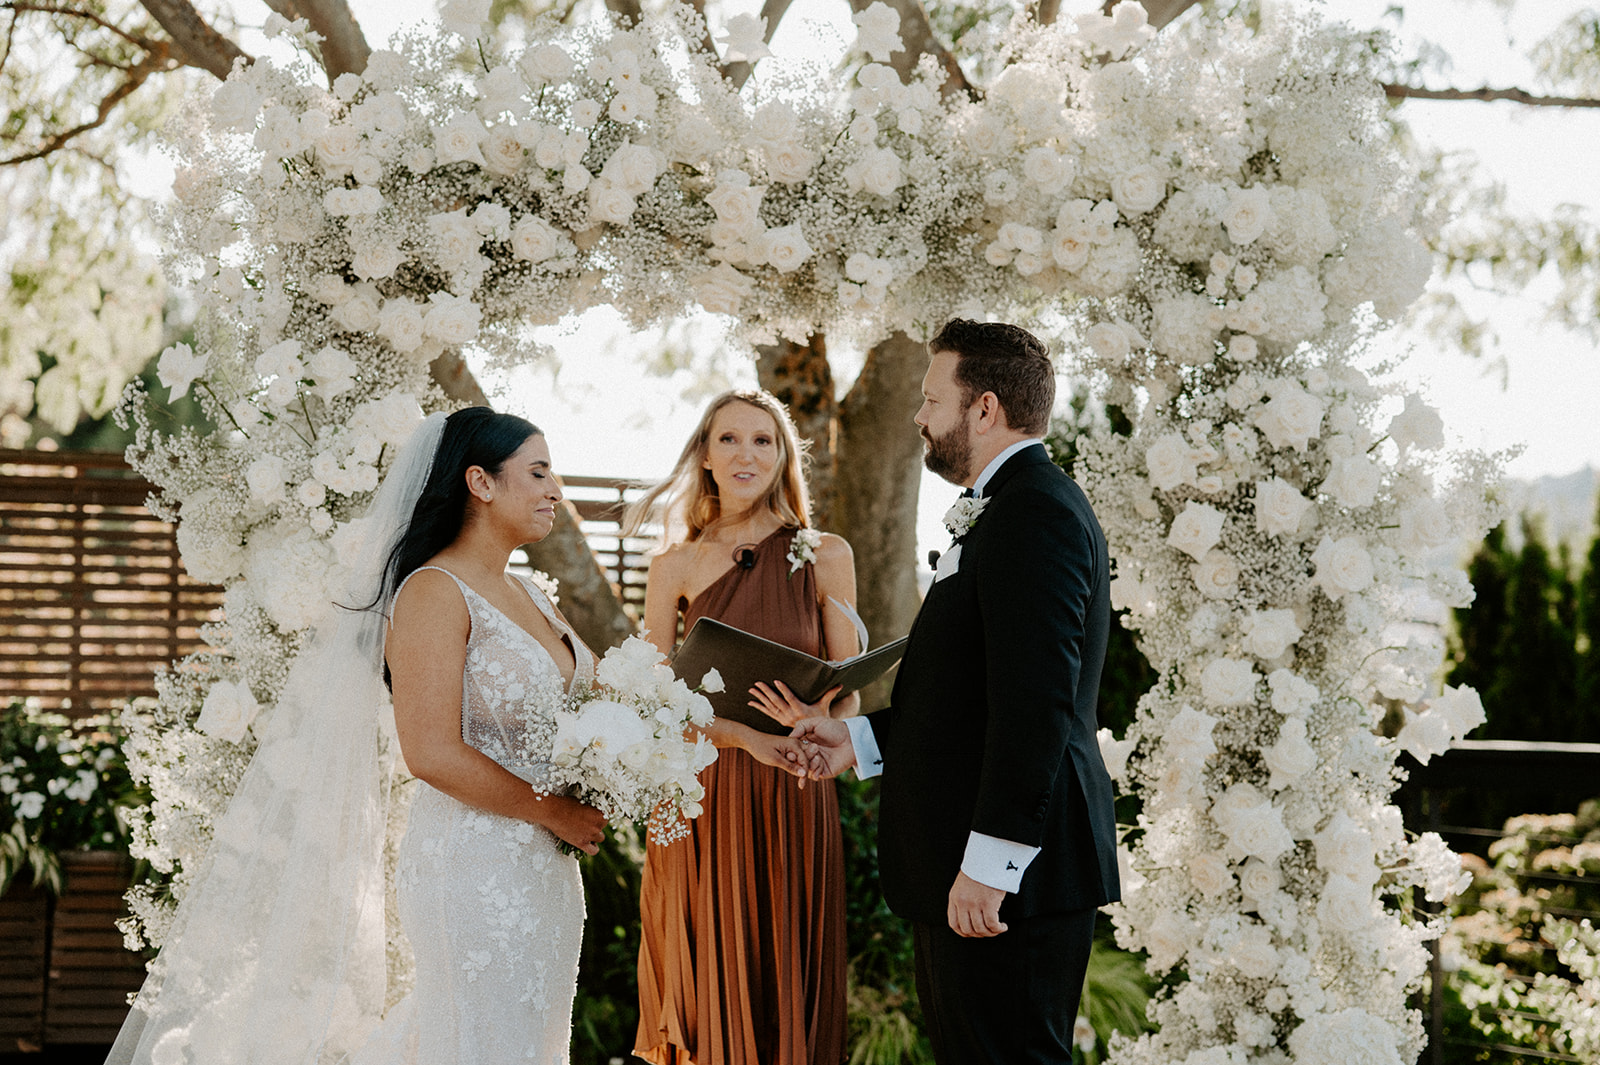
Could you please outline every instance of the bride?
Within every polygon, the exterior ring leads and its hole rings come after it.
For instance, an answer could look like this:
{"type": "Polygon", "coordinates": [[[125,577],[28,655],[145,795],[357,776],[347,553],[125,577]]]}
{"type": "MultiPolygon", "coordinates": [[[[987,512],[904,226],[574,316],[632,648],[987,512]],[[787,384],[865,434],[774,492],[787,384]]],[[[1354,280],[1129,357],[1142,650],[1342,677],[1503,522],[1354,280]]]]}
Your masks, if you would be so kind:
{"type": "Polygon", "coordinates": [[[595,854],[605,826],[598,809],[539,789],[556,710],[567,691],[592,681],[594,658],[541,590],[504,572],[511,550],[549,535],[561,495],[542,433],[523,419],[478,407],[430,417],[401,452],[364,521],[370,533],[347,594],[367,607],[329,617],[296,661],[279,702],[107,1063],[434,1065],[567,1062],[584,908],[578,865],[558,843],[595,854]],[[386,993],[384,840],[391,811],[381,735],[385,684],[392,684],[395,733],[407,767],[421,782],[395,866],[398,912],[416,957],[415,989],[378,1024],[386,993]]]}

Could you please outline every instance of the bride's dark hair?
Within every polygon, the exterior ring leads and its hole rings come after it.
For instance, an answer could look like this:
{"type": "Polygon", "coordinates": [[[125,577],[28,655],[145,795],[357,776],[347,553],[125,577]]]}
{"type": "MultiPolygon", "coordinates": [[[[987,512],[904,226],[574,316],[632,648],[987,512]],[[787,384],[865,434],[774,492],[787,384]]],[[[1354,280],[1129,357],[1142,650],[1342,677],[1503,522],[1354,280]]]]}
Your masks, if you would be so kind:
{"type": "Polygon", "coordinates": [[[526,419],[479,406],[463,408],[448,416],[425,483],[405,530],[388,557],[377,603],[388,605],[404,579],[456,539],[463,529],[467,512],[466,470],[476,465],[492,475],[499,475],[505,461],[533,435],[542,435],[541,430],[526,419]]]}

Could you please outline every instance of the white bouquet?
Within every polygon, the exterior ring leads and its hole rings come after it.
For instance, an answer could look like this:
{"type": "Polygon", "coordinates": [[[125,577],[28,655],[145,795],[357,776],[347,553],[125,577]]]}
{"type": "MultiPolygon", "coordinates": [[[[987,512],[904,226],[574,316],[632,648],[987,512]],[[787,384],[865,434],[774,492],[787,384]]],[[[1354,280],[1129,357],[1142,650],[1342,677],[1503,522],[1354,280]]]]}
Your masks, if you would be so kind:
{"type": "Polygon", "coordinates": [[[612,826],[649,818],[651,838],[664,844],[687,835],[686,819],[700,815],[704,791],[697,774],[716,760],[716,749],[703,735],[688,739],[689,728],[709,725],[714,713],[700,690],[719,692],[723,684],[716,670],[708,672],[694,691],[674,675],[663,653],[636,635],[606,652],[596,669],[596,686],[572,695],[568,709],[558,712],[551,756],[550,785],[600,809],[612,826]]]}

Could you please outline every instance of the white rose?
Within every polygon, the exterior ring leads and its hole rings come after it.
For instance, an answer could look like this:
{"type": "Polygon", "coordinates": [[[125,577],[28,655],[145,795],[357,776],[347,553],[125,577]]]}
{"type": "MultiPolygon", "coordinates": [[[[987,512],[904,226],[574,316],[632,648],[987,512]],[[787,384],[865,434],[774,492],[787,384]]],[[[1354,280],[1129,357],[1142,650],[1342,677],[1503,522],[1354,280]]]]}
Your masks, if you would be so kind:
{"type": "Polygon", "coordinates": [[[774,181],[785,184],[797,184],[807,179],[816,165],[818,158],[796,141],[782,144],[768,146],[765,153],[767,173],[774,181]]]}
{"type": "Polygon", "coordinates": [[[248,685],[242,681],[237,683],[219,680],[209,690],[195,724],[197,730],[214,738],[236,744],[244,739],[249,726],[259,712],[259,705],[248,685]]]}
{"type": "Polygon", "coordinates": [[[1424,497],[1402,508],[1399,517],[1398,545],[1402,551],[1412,555],[1421,555],[1432,549],[1450,543],[1455,537],[1456,532],[1455,525],[1446,507],[1436,500],[1424,497]]]}
{"type": "Polygon", "coordinates": [[[1250,857],[1244,864],[1239,875],[1239,882],[1242,894],[1248,899],[1263,899],[1271,895],[1281,887],[1282,879],[1276,863],[1250,857]]]}
{"type": "MultiPolygon", "coordinates": [[[[1295,1065],[1348,1065],[1353,1061],[1364,1065],[1401,1065],[1402,1059],[1398,1049],[1404,1041],[1388,1022],[1360,1008],[1350,1007],[1334,1013],[1310,1013],[1288,1038],[1295,1065]]],[[[1360,910],[1361,916],[1347,931],[1357,931],[1371,909],[1369,904],[1360,910]]]]}
{"type": "Polygon", "coordinates": [[[750,132],[752,138],[758,142],[774,145],[793,140],[799,134],[799,122],[797,114],[789,104],[779,101],[762,104],[751,117],[750,132]]]}
{"type": "Polygon", "coordinates": [[[624,125],[639,121],[646,121],[654,117],[659,105],[659,98],[653,89],[641,84],[625,87],[616,93],[607,109],[608,116],[613,120],[624,125]]]}
{"type": "Polygon", "coordinates": [[[813,250],[806,241],[800,226],[796,224],[768,230],[762,237],[763,256],[767,263],[781,273],[788,273],[797,269],[813,255],[813,250]]]}
{"type": "Polygon", "coordinates": [[[1185,508],[1173,521],[1166,541],[1168,545],[1191,556],[1198,561],[1220,540],[1224,519],[1223,513],[1210,505],[1189,501],[1185,508]]]}
{"type": "Polygon", "coordinates": [[[462,112],[454,115],[442,125],[434,127],[434,149],[437,165],[445,165],[457,162],[467,162],[481,166],[486,163],[479,146],[488,134],[480,118],[471,112],[462,112]]]}
{"type": "Polygon", "coordinates": [[[1102,728],[1097,731],[1096,736],[1100,753],[1108,773],[1113,780],[1121,781],[1125,776],[1128,758],[1137,746],[1137,737],[1118,741],[1110,729],[1102,728]]]}
{"type": "Polygon", "coordinates": [[[396,244],[374,240],[358,251],[351,260],[351,270],[367,281],[375,281],[389,278],[410,257],[396,244]]]}
{"type": "Polygon", "coordinates": [[[1188,861],[1187,866],[1191,882],[1202,895],[1213,898],[1227,891],[1235,884],[1227,861],[1220,853],[1208,852],[1193,857],[1188,861]]]}
{"type": "Polygon", "coordinates": [[[246,70],[231,77],[212,94],[212,121],[215,126],[243,131],[253,127],[264,100],[246,70]]]}
{"type": "Polygon", "coordinates": [[[1349,877],[1360,884],[1376,884],[1379,872],[1376,859],[1376,850],[1371,835],[1343,811],[1339,811],[1313,839],[1317,865],[1325,871],[1349,877]]]}
{"type": "Polygon", "coordinates": [[[344,352],[331,346],[324,346],[309,361],[308,368],[316,384],[316,391],[325,398],[330,398],[350,390],[354,386],[353,378],[357,371],[356,363],[344,352]]]}
{"type": "Polygon", "coordinates": [[[1301,718],[1287,718],[1282,723],[1277,741],[1262,752],[1263,761],[1271,772],[1268,788],[1274,791],[1283,789],[1316,767],[1317,759],[1315,751],[1307,739],[1306,722],[1301,718]]]}
{"type": "Polygon", "coordinates": [[[1118,174],[1111,182],[1111,196],[1123,215],[1129,216],[1146,212],[1155,208],[1166,197],[1166,180],[1154,166],[1142,165],[1118,174]]]}
{"type": "Polygon", "coordinates": [[[1405,722],[1397,736],[1397,742],[1401,749],[1411,754],[1420,764],[1427,765],[1433,755],[1448,752],[1455,737],[1452,716],[1443,711],[1430,708],[1419,713],[1405,709],[1405,722]]]}
{"type": "Polygon", "coordinates": [[[432,240],[432,248],[439,264],[449,270],[464,264],[478,252],[483,242],[482,236],[468,216],[466,207],[452,212],[436,213],[428,216],[427,221],[432,240]]]}
{"type": "Polygon", "coordinates": [[[1323,487],[1339,505],[1348,508],[1369,507],[1374,501],[1381,483],[1381,472],[1378,466],[1365,455],[1360,453],[1333,458],[1328,476],[1323,483],[1323,487]]]}
{"type": "Polygon", "coordinates": [[[513,254],[516,258],[533,263],[542,262],[557,255],[566,243],[562,234],[543,219],[534,215],[527,215],[518,220],[512,228],[510,241],[513,254]]]}
{"type": "Polygon", "coordinates": [[[623,188],[605,179],[599,179],[588,187],[588,198],[591,220],[598,222],[619,225],[627,223],[631,218],[637,205],[634,197],[623,188]]]}
{"type": "Polygon", "coordinates": [[[1258,677],[1249,661],[1224,657],[1213,660],[1206,665],[1201,675],[1201,688],[1204,698],[1212,705],[1221,707],[1250,704],[1254,700],[1258,677]]]}
{"type": "Polygon", "coordinates": [[[284,486],[287,479],[287,468],[283,459],[275,454],[258,457],[246,470],[246,482],[254,499],[269,505],[282,502],[286,497],[284,486]]]}
{"type": "Polygon", "coordinates": [[[694,279],[694,291],[697,300],[708,312],[732,315],[737,314],[743,299],[753,291],[753,282],[730,265],[723,263],[694,279]]]}
{"type": "Polygon", "coordinates": [[[1285,653],[1304,633],[1296,622],[1294,611],[1286,609],[1257,610],[1246,616],[1241,624],[1244,648],[1251,654],[1266,660],[1276,659],[1285,653]]]}
{"type": "Polygon", "coordinates": [[[1144,931],[1149,965],[1159,970],[1169,968],[1179,963],[1199,937],[1199,930],[1179,908],[1163,908],[1157,916],[1144,931]]]}
{"type": "Polygon", "coordinates": [[[875,148],[867,151],[859,162],[858,180],[850,182],[853,188],[859,188],[875,195],[892,196],[904,181],[904,174],[900,157],[890,148],[875,148]]]}
{"type": "Polygon", "coordinates": [[[446,31],[458,34],[470,41],[482,35],[490,14],[491,0],[444,0],[439,7],[440,19],[446,31]]]}
{"type": "Polygon", "coordinates": [[[1267,387],[1272,398],[1254,415],[1254,421],[1275,448],[1291,447],[1304,452],[1309,438],[1317,434],[1320,428],[1325,407],[1325,401],[1308,392],[1292,381],[1279,379],[1267,387]]]}
{"type": "Polygon", "coordinates": [[[433,293],[430,297],[431,306],[424,315],[424,331],[426,335],[447,345],[459,345],[467,343],[476,337],[481,323],[481,309],[469,298],[453,296],[447,293],[433,293]]]}
{"type": "Polygon", "coordinates": [[[720,222],[741,233],[749,233],[761,226],[759,207],[765,190],[760,187],[734,185],[723,181],[706,198],[706,203],[713,208],[720,222]]]}
{"type": "Polygon", "coordinates": [[[1157,489],[1169,491],[1194,480],[1197,472],[1192,450],[1187,442],[1176,430],[1162,435],[1146,450],[1145,461],[1151,484],[1157,489]]]}
{"type": "Polygon", "coordinates": [[[1276,975],[1280,964],[1280,957],[1273,944],[1270,930],[1263,925],[1253,924],[1242,931],[1229,950],[1229,960],[1246,978],[1263,980],[1276,975]]]}
{"type": "Polygon", "coordinates": [[[1271,704],[1274,710],[1286,716],[1302,717],[1308,714],[1320,696],[1319,689],[1290,670],[1279,668],[1267,676],[1271,694],[1271,704]]]}
{"type": "Polygon", "coordinates": [[[496,174],[507,175],[515,174],[522,167],[526,154],[526,149],[518,140],[515,130],[511,127],[499,126],[492,130],[481,146],[487,169],[496,174]]]}
{"type": "Polygon", "coordinates": [[[1126,330],[1114,322],[1099,322],[1089,328],[1085,336],[1086,343],[1100,360],[1110,363],[1118,363],[1125,359],[1131,351],[1131,342],[1126,330]]]}
{"type": "Polygon", "coordinates": [[[1231,846],[1243,855],[1269,860],[1274,860],[1294,847],[1293,839],[1283,822],[1281,811],[1269,803],[1263,803],[1241,811],[1224,830],[1231,846]]]}
{"type": "Polygon", "coordinates": [[[575,65],[570,55],[557,44],[541,44],[528,50],[519,64],[524,74],[532,83],[549,83],[563,81],[572,75],[575,65]]]}
{"type": "Polygon", "coordinates": [[[1022,171],[1025,179],[1048,193],[1055,193],[1065,189],[1072,181],[1074,174],[1074,165],[1068,157],[1052,148],[1045,146],[1040,146],[1028,150],[1024,155],[1022,171]]]}
{"type": "Polygon", "coordinates": [[[1454,687],[1446,686],[1441,695],[1431,701],[1428,709],[1444,715],[1449,721],[1452,734],[1457,737],[1464,736],[1486,721],[1485,712],[1477,692],[1469,687],[1454,687]]]}
{"type": "Polygon", "coordinates": [[[624,142],[608,158],[601,171],[601,177],[614,183],[632,196],[643,195],[653,187],[660,172],[657,156],[654,151],[645,146],[624,142]]]}
{"type": "Polygon", "coordinates": [[[1390,421],[1388,434],[1402,452],[1413,447],[1423,450],[1435,450],[1444,446],[1443,426],[1438,411],[1425,403],[1418,394],[1412,393],[1407,396],[1404,410],[1390,421]]]}
{"type": "Polygon", "coordinates": [[[378,336],[387,341],[397,352],[408,353],[414,351],[422,344],[425,332],[422,309],[410,300],[400,297],[385,301],[379,315],[379,323],[376,331],[378,336]]]}
{"type": "Polygon", "coordinates": [[[1217,752],[1212,734],[1218,719],[1185,705],[1170,721],[1161,738],[1163,752],[1179,762],[1200,763],[1217,752]]]}
{"type": "Polygon", "coordinates": [[[1371,887],[1345,876],[1334,874],[1328,877],[1317,904],[1317,917],[1324,930],[1337,933],[1350,934],[1366,930],[1374,915],[1373,891],[1371,887]]]}
{"type": "Polygon", "coordinates": [[[1259,356],[1259,346],[1255,337],[1244,334],[1237,334],[1229,338],[1227,347],[1229,358],[1238,363],[1245,363],[1254,361],[1259,356]]]}
{"type": "Polygon", "coordinates": [[[1240,571],[1237,562],[1228,554],[1219,550],[1211,550],[1191,568],[1191,574],[1197,588],[1205,597],[1213,599],[1230,599],[1237,593],[1240,571]]]}
{"type": "Polygon", "coordinates": [[[1228,203],[1221,216],[1221,220],[1232,242],[1237,245],[1249,244],[1261,236],[1273,219],[1269,190],[1265,185],[1257,185],[1247,189],[1230,190],[1228,203]]]}
{"type": "Polygon", "coordinates": [[[1374,580],[1374,568],[1371,556],[1357,536],[1346,536],[1335,542],[1324,536],[1310,559],[1316,568],[1315,581],[1331,599],[1336,601],[1346,594],[1359,593],[1371,586],[1374,580]]]}
{"type": "Polygon", "coordinates": [[[1269,480],[1256,483],[1254,505],[1257,528],[1262,534],[1270,536],[1292,536],[1298,531],[1307,513],[1314,506],[1301,492],[1292,485],[1277,476],[1269,480]]]}

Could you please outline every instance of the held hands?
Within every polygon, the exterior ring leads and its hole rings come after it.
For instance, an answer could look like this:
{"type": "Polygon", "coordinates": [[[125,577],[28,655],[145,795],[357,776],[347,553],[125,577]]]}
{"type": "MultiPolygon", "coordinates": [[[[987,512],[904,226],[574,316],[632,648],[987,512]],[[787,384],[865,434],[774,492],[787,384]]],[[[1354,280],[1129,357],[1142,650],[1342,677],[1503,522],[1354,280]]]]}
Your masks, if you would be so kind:
{"type": "Polygon", "coordinates": [[[597,854],[606,826],[604,815],[597,808],[568,797],[560,796],[539,796],[541,823],[561,840],[591,856],[597,854]]]}
{"type": "Polygon", "coordinates": [[[808,753],[797,739],[790,736],[766,734],[749,728],[740,738],[739,746],[759,762],[776,768],[780,768],[797,777],[798,786],[803,789],[807,779],[806,765],[808,753]]]}
{"type": "Polygon", "coordinates": [[[953,931],[964,937],[993,937],[1006,931],[1008,926],[999,920],[999,909],[1006,894],[1004,890],[987,886],[959,871],[950,893],[947,911],[948,922],[953,931]]]}
{"type": "Polygon", "coordinates": [[[825,716],[806,717],[796,724],[791,736],[799,742],[806,755],[805,772],[813,779],[830,779],[855,765],[855,753],[848,726],[842,721],[825,716]]]}

